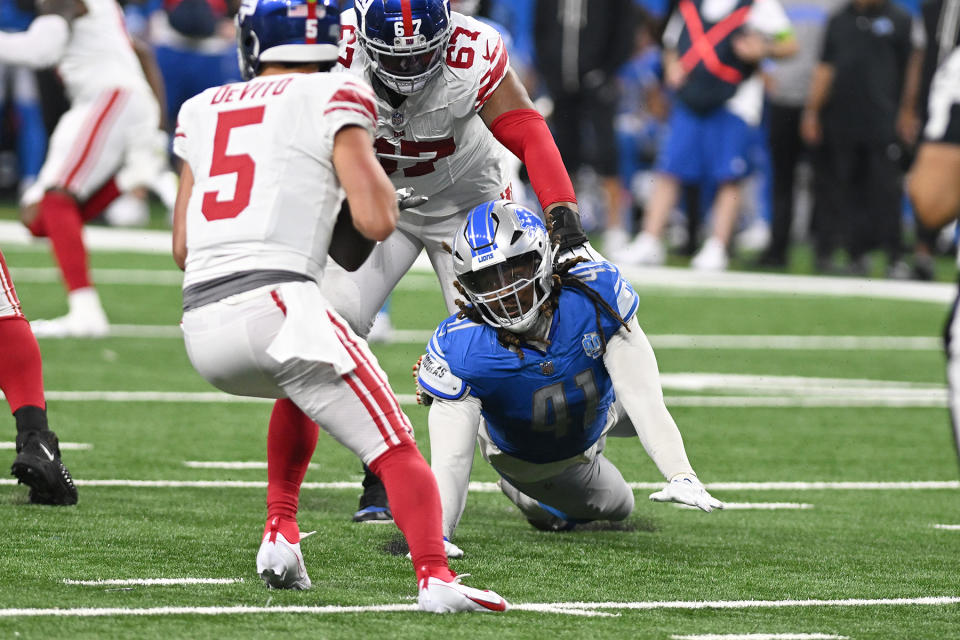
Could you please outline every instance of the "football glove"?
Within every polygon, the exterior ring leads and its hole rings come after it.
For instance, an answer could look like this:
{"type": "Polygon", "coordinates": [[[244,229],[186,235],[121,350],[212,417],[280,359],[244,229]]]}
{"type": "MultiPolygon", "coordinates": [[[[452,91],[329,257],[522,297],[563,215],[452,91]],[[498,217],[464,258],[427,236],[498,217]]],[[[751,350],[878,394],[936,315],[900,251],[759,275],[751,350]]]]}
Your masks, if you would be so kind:
{"type": "Polygon", "coordinates": [[[418,381],[418,372],[423,359],[425,355],[421,355],[412,367],[412,375],[416,383],[416,398],[417,404],[424,406],[428,406],[432,404],[433,400],[433,396],[423,391],[418,381]]]}
{"type": "Polygon", "coordinates": [[[558,254],[568,249],[585,244],[588,238],[583,228],[579,214],[566,206],[558,206],[550,211],[552,225],[551,234],[551,241],[558,247],[558,254]]]}
{"type": "Polygon", "coordinates": [[[695,507],[709,513],[714,509],[724,509],[724,504],[710,495],[704,486],[695,475],[683,473],[675,475],[668,484],[661,490],[650,494],[649,499],[656,502],[673,502],[695,507]]]}
{"type": "Polygon", "coordinates": [[[397,190],[396,192],[399,210],[404,210],[419,206],[430,199],[426,196],[422,196],[414,195],[414,188],[405,187],[397,190]]]}
{"type": "MultiPolygon", "coordinates": [[[[464,557],[464,551],[456,545],[449,541],[445,535],[443,539],[444,544],[445,553],[448,558],[457,559],[464,557]]],[[[406,557],[407,559],[411,559],[411,553],[407,552],[406,557]]]]}

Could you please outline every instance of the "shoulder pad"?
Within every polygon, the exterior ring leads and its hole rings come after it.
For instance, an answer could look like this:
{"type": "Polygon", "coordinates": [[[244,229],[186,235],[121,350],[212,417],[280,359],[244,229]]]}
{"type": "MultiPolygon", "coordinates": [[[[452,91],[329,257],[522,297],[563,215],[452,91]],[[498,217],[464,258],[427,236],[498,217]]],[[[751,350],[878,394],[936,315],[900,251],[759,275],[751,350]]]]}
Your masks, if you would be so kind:
{"type": "Polygon", "coordinates": [[[465,396],[468,390],[463,380],[453,374],[447,362],[435,354],[428,352],[423,358],[420,364],[417,376],[417,382],[420,388],[429,395],[442,399],[453,400],[459,399],[465,396]]]}

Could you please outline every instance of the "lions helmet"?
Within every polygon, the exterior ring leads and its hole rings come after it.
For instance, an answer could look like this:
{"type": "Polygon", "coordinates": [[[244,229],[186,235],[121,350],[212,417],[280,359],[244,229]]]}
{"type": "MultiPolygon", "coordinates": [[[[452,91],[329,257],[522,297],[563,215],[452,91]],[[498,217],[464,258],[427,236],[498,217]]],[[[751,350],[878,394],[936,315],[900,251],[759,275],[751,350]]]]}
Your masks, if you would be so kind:
{"type": "Polygon", "coordinates": [[[552,290],[553,261],[554,253],[547,230],[542,220],[532,211],[511,201],[498,200],[482,204],[471,210],[455,236],[452,248],[454,271],[468,298],[478,309],[486,322],[492,326],[504,328],[516,333],[526,332],[533,326],[539,315],[539,309],[549,297],[552,290]]]}
{"type": "Polygon", "coordinates": [[[450,14],[449,0],[356,0],[355,5],[359,23],[358,36],[361,46],[372,62],[374,73],[387,87],[403,95],[409,95],[419,91],[442,69],[443,57],[452,29],[450,14]]]}
{"type": "Polygon", "coordinates": [[[248,80],[258,75],[262,62],[302,63],[331,62],[338,58],[340,11],[335,0],[242,0],[237,17],[237,41],[239,65],[244,79],[248,80]]]}

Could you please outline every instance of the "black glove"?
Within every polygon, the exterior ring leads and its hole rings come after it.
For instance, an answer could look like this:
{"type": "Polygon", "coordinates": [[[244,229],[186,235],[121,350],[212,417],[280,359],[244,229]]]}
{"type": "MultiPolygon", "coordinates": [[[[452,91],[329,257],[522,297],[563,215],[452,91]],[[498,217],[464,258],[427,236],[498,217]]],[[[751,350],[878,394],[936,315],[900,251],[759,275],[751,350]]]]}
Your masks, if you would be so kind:
{"type": "Polygon", "coordinates": [[[551,241],[558,245],[559,252],[586,244],[588,238],[582,226],[579,214],[566,206],[558,206],[550,211],[552,226],[551,241]]]}

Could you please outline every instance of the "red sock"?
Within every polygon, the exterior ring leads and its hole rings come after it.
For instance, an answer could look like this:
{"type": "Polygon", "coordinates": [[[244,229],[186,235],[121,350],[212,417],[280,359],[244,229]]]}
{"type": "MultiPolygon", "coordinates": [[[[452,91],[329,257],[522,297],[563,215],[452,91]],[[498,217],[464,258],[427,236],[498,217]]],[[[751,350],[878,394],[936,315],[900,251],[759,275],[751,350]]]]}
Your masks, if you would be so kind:
{"type": "Polygon", "coordinates": [[[435,478],[430,468],[414,444],[407,442],[390,449],[368,465],[384,484],[395,523],[403,533],[408,543],[419,583],[423,583],[427,577],[434,576],[449,582],[455,575],[449,570],[442,538],[442,508],[435,478]]]}
{"type": "Polygon", "coordinates": [[[49,191],[44,196],[39,205],[39,225],[49,238],[66,286],[69,291],[91,286],[87,254],[82,237],[82,223],[80,209],[73,198],[61,192],[49,191]]]}
{"type": "Polygon", "coordinates": [[[278,530],[292,544],[299,542],[299,528],[296,521],[300,488],[318,439],[319,428],[289,399],[276,400],[270,420],[267,439],[268,482],[267,497],[268,516],[264,534],[278,530]]]}
{"type": "Polygon", "coordinates": [[[121,194],[116,184],[115,179],[111,178],[82,204],[81,209],[81,217],[83,221],[88,221],[94,219],[107,208],[121,194]]]}
{"type": "Polygon", "coordinates": [[[0,386],[10,406],[12,413],[27,405],[45,408],[45,403],[40,350],[27,320],[21,316],[0,317],[0,386]]]}

